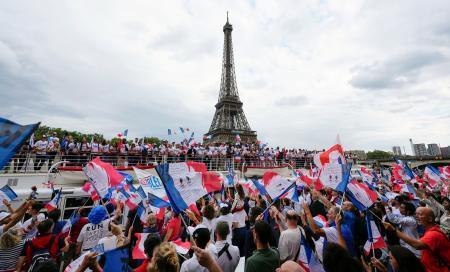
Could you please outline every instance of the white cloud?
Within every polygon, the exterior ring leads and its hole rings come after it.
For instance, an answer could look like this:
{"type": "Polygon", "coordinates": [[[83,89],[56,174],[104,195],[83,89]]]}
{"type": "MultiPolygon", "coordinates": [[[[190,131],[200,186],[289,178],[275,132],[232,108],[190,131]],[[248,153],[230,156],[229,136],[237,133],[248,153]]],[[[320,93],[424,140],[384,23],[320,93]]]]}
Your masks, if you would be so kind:
{"type": "Polygon", "coordinates": [[[167,129],[181,126],[193,128],[199,136],[209,128],[218,94],[220,81],[223,40],[222,28],[227,10],[234,28],[233,40],[238,88],[247,118],[262,140],[274,145],[320,148],[328,147],[339,132],[345,148],[388,149],[393,145],[408,146],[409,137],[420,142],[435,142],[449,146],[450,127],[446,126],[450,118],[450,51],[450,3],[446,1],[322,1],[316,0],[294,1],[203,1],[144,1],[117,3],[107,1],[45,2],[11,1],[0,6],[0,114],[21,123],[40,121],[47,125],[92,132],[99,131],[110,137],[127,127],[131,136],[151,135],[164,137],[167,129]]]}

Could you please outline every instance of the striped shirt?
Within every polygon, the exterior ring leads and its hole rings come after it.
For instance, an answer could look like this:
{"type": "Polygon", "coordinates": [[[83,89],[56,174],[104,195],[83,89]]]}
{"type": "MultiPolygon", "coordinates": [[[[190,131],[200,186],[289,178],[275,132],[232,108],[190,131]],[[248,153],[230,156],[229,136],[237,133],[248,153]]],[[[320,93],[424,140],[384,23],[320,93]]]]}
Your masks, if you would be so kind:
{"type": "Polygon", "coordinates": [[[13,247],[5,249],[0,249],[0,261],[1,259],[0,266],[0,272],[7,271],[14,271],[18,260],[24,245],[24,241],[23,239],[20,243],[13,247]]]}

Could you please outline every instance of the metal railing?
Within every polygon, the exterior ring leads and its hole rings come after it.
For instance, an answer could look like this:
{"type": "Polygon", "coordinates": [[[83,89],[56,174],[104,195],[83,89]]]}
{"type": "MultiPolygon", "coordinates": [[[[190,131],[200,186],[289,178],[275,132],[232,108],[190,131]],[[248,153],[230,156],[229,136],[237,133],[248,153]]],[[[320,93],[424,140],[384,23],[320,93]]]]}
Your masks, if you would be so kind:
{"type": "Polygon", "coordinates": [[[208,171],[227,171],[229,168],[241,170],[243,166],[248,167],[271,167],[282,166],[288,164],[293,168],[302,168],[309,167],[313,160],[311,157],[302,157],[286,159],[251,157],[243,157],[239,159],[231,156],[192,156],[184,154],[179,156],[168,156],[157,154],[138,155],[110,154],[101,154],[89,153],[73,155],[58,154],[42,154],[29,153],[25,154],[19,154],[12,158],[6,166],[0,170],[0,173],[32,173],[47,172],[51,165],[61,161],[67,161],[59,166],[83,166],[92,159],[98,156],[103,161],[111,163],[114,166],[121,166],[126,167],[155,165],[163,163],[172,163],[190,161],[200,162],[205,163],[208,171]]]}

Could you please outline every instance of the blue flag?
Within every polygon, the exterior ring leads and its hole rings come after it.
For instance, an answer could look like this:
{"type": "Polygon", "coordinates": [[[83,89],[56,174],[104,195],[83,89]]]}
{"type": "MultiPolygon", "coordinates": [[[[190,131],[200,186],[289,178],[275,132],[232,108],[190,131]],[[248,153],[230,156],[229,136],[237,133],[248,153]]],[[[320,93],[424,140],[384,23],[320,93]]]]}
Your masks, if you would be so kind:
{"type": "Polygon", "coordinates": [[[128,247],[124,245],[124,247],[117,248],[109,251],[104,252],[105,260],[105,264],[103,268],[103,271],[114,272],[131,272],[132,270],[128,263],[130,258],[129,253],[128,247]]]}
{"type": "Polygon", "coordinates": [[[21,146],[24,141],[29,138],[34,131],[39,125],[41,123],[27,125],[23,126],[3,118],[0,118],[0,170],[8,163],[11,158],[21,146]]]}
{"type": "MultiPolygon", "coordinates": [[[[174,212],[178,214],[188,208],[188,206],[177,189],[173,180],[170,174],[169,173],[169,164],[161,164],[156,167],[157,174],[158,173],[160,178],[162,181],[171,205],[174,212]]],[[[150,195],[149,197],[149,202],[150,200],[150,195]]]]}
{"type": "Polygon", "coordinates": [[[169,136],[173,134],[172,133],[171,129],[168,129],[168,134],[169,136]]]}
{"type": "Polygon", "coordinates": [[[179,126],[180,131],[184,134],[184,128],[180,127],[179,126]]]}
{"type": "Polygon", "coordinates": [[[350,179],[351,173],[352,163],[348,163],[346,164],[342,164],[342,181],[337,185],[336,190],[340,192],[345,192],[346,189],[349,181],[350,179]]]}

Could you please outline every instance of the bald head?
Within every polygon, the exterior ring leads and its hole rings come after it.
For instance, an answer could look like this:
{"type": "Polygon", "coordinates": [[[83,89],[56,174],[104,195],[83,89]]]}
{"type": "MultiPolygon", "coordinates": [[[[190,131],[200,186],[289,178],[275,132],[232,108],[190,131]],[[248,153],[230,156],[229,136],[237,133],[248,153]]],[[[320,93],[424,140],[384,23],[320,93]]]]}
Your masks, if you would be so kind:
{"type": "Polygon", "coordinates": [[[297,228],[297,225],[299,217],[297,213],[293,210],[288,210],[286,214],[286,222],[288,226],[288,228],[297,228]]]}
{"type": "Polygon", "coordinates": [[[425,207],[418,207],[416,211],[416,217],[419,224],[425,227],[431,226],[434,225],[435,220],[435,216],[433,210],[429,208],[425,207]]]}

